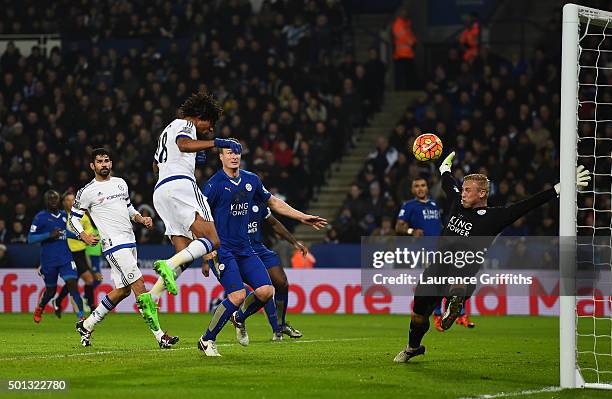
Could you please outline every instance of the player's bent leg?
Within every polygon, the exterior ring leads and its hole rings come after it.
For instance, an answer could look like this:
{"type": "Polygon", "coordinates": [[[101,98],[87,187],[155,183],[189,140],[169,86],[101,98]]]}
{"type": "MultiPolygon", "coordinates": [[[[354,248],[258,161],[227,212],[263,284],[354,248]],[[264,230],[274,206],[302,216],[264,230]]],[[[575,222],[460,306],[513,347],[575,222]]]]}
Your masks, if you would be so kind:
{"type": "Polygon", "coordinates": [[[34,322],[38,324],[41,322],[44,309],[46,305],[55,295],[57,289],[57,285],[45,285],[45,291],[42,296],[37,307],[36,308],[33,317],[34,322]]]}
{"type": "Polygon", "coordinates": [[[407,362],[413,357],[425,354],[425,347],[421,343],[422,339],[429,329],[430,325],[429,318],[434,309],[439,302],[440,298],[435,296],[428,296],[418,295],[422,292],[417,285],[414,300],[413,311],[411,317],[408,344],[393,360],[397,363],[403,363],[407,362]]]}
{"type": "Polygon", "coordinates": [[[212,248],[209,252],[219,249],[220,245],[220,241],[213,221],[207,221],[203,219],[200,215],[196,213],[196,216],[193,224],[191,225],[190,230],[195,238],[205,238],[209,240],[212,244],[212,248]]]}
{"type": "Polygon", "coordinates": [[[66,284],[64,284],[58,295],[54,297],[51,301],[51,305],[53,306],[54,310],[54,312],[57,318],[61,318],[63,310],[63,305],[62,303],[64,299],[68,294],[68,288],[66,284]]]}
{"type": "Polygon", "coordinates": [[[136,298],[137,305],[145,322],[155,337],[161,349],[170,349],[171,347],[179,342],[179,337],[170,335],[166,333],[161,329],[158,316],[157,303],[153,300],[152,295],[147,291],[144,283],[144,279],[141,277],[131,284],[131,288],[136,298]]]}
{"type": "MultiPolygon", "coordinates": [[[[179,253],[184,249],[191,243],[192,239],[182,236],[172,236],[171,241],[175,249],[175,253],[179,253]]],[[[160,297],[162,293],[166,290],[164,280],[160,277],[156,282],[153,287],[149,292],[151,294],[154,301],[158,302],[160,297]]],[[[190,263],[174,267],[174,277],[175,281],[190,264],[190,263]]]]}
{"type": "Polygon", "coordinates": [[[92,273],[88,270],[81,274],[80,278],[82,279],[85,284],[84,289],[84,295],[88,305],[92,311],[96,307],[94,293],[94,277],[92,273]]]}
{"type": "Polygon", "coordinates": [[[91,337],[96,325],[102,321],[108,313],[114,309],[116,305],[129,296],[130,292],[129,286],[125,287],[116,288],[105,297],[87,319],[77,322],[76,327],[77,332],[80,334],[81,344],[84,346],[91,346],[91,337]]]}
{"type": "MultiPolygon", "coordinates": [[[[246,296],[245,290],[243,288],[229,293],[227,298],[225,298],[215,311],[207,329],[199,341],[198,348],[206,354],[206,356],[220,356],[215,343],[216,337],[238,307],[244,300],[246,296]]],[[[239,273],[236,268],[235,271],[239,278],[239,273]]]]}
{"type": "Polygon", "coordinates": [[[78,290],[77,279],[75,278],[67,278],[65,281],[67,288],[68,286],[68,291],[70,295],[76,304],[78,309],[77,314],[77,318],[82,319],[84,315],[83,301],[78,290]]]}
{"type": "Polygon", "coordinates": [[[444,330],[448,330],[454,324],[456,319],[460,316],[464,306],[466,292],[465,287],[461,286],[451,287],[449,294],[449,298],[447,298],[446,309],[442,317],[441,326],[444,330]]]}

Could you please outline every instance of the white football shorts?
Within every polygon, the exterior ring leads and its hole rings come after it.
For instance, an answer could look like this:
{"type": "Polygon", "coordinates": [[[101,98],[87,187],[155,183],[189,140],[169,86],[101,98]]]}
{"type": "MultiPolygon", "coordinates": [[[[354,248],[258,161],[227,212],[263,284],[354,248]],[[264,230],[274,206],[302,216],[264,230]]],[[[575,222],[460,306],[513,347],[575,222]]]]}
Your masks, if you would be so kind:
{"type": "Polygon", "coordinates": [[[132,247],[119,249],[115,251],[112,251],[105,256],[111,268],[111,276],[116,288],[122,288],[130,285],[142,277],[142,274],[137,265],[137,249],[135,245],[132,247]]]}
{"type": "Polygon", "coordinates": [[[165,226],[165,234],[168,236],[183,236],[192,239],[193,237],[190,228],[195,220],[195,213],[199,214],[205,221],[213,222],[212,212],[206,199],[196,184],[192,180],[185,178],[181,178],[166,182],[156,187],[153,196],[153,203],[156,211],[162,220],[165,226]]]}

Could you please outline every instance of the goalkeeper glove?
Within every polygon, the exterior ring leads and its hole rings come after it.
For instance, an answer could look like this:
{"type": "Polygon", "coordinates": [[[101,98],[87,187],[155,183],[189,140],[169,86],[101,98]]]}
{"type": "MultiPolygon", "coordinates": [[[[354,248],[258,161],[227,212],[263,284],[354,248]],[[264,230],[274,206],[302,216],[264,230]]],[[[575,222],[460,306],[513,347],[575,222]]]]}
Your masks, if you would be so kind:
{"type": "Polygon", "coordinates": [[[453,150],[443,161],[439,168],[440,173],[442,174],[446,172],[451,172],[451,168],[455,154],[453,150]]]}
{"type": "MultiPolygon", "coordinates": [[[[588,182],[591,180],[590,171],[585,169],[584,165],[580,165],[577,167],[576,176],[576,186],[579,188],[588,186],[588,182]]],[[[557,194],[560,194],[561,184],[562,183],[558,183],[556,184],[555,184],[554,188],[557,194]]]]}
{"type": "Polygon", "coordinates": [[[233,152],[237,154],[239,154],[242,152],[242,148],[241,144],[234,140],[219,138],[215,138],[214,141],[215,147],[222,148],[228,148],[233,152]]]}

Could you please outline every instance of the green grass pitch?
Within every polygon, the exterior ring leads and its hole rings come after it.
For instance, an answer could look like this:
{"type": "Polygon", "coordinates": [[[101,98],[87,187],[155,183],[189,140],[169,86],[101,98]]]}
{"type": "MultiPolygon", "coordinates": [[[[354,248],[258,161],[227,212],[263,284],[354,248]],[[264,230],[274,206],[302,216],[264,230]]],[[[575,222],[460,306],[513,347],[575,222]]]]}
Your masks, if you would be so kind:
{"type": "Polygon", "coordinates": [[[233,327],[227,325],[218,339],[221,358],[207,358],[195,348],[197,340],[210,319],[210,314],[161,314],[162,326],[182,339],[174,350],[161,351],[137,314],[112,314],[95,330],[92,347],[82,348],[74,328],[75,318],[69,313],[59,320],[47,313],[40,325],[34,325],[30,314],[1,314],[0,319],[0,379],[65,379],[69,381],[68,392],[31,393],[9,393],[0,391],[0,397],[149,398],[215,398],[222,397],[267,398],[303,397],[364,398],[403,397],[407,398],[516,397],[539,398],[610,398],[611,391],[578,390],[526,393],[558,385],[558,319],[550,317],[474,317],[477,326],[473,331],[457,325],[443,334],[433,330],[425,337],[426,355],[408,364],[393,364],[392,359],[406,343],[408,320],[406,316],[382,315],[290,315],[288,320],[305,334],[301,340],[270,341],[271,332],[263,314],[252,316],[247,322],[252,344],[245,348],[236,343],[233,327]]]}

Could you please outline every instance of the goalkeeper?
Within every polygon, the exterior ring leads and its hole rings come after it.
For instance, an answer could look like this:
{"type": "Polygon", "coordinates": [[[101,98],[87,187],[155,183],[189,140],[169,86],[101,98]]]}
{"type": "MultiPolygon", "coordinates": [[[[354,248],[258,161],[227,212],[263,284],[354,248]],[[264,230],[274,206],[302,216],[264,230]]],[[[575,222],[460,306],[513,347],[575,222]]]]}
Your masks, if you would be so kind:
{"type": "MultiPolygon", "coordinates": [[[[446,236],[480,237],[479,244],[481,248],[486,248],[503,229],[532,210],[557,197],[560,192],[560,183],[556,184],[553,188],[543,191],[517,203],[504,207],[486,207],[489,191],[489,180],[484,174],[473,174],[465,176],[462,188],[458,187],[451,173],[451,167],[455,153],[451,152],[445,159],[439,169],[442,176],[442,187],[451,204],[448,220],[441,235],[446,236]]],[[[429,318],[432,312],[443,296],[447,296],[447,306],[441,322],[443,330],[450,328],[460,313],[466,300],[475,287],[455,285],[438,286],[434,288],[419,284],[416,288],[410,326],[408,344],[393,360],[399,363],[407,362],[413,357],[425,354],[425,348],[420,342],[429,329],[429,318]]],[[[429,277],[448,275],[453,272],[452,268],[434,264],[423,272],[423,282],[429,277]]],[[[587,186],[590,179],[589,172],[581,165],[577,169],[577,186],[582,187],[587,186]]],[[[462,270],[473,277],[478,271],[477,267],[462,270]]]]}

